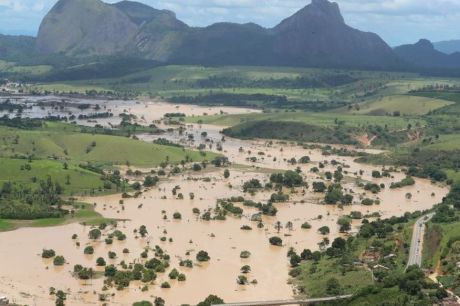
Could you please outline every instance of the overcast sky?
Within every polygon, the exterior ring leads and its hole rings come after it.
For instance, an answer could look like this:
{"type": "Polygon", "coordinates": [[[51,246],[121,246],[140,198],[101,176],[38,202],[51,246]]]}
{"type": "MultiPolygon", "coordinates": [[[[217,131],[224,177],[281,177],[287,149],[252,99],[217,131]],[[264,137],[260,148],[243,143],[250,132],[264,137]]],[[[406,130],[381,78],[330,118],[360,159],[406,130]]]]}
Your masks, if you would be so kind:
{"type": "MultiPolygon", "coordinates": [[[[460,0],[335,0],[339,3],[343,14],[348,24],[361,30],[376,32],[391,45],[396,45],[415,42],[420,38],[427,38],[433,41],[460,39],[460,0]]],[[[178,18],[190,25],[197,26],[203,26],[220,21],[229,21],[242,23],[249,22],[255,22],[266,27],[271,27],[307,4],[311,0],[141,0],[139,1],[160,9],[168,9],[177,13],[178,18]]],[[[36,35],[41,19],[57,0],[0,0],[0,34],[19,34],[36,35]]],[[[118,2],[113,0],[105,2],[118,2]]]]}

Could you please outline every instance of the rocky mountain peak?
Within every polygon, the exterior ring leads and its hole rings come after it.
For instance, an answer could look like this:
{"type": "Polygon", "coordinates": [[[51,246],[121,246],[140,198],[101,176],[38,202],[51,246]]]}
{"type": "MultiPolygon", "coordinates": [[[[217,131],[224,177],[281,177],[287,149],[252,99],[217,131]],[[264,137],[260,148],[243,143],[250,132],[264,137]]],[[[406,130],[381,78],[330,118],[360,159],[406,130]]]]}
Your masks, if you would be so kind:
{"type": "Polygon", "coordinates": [[[415,46],[426,49],[433,49],[434,51],[434,46],[432,42],[426,39],[420,39],[415,45],[415,46]]]}

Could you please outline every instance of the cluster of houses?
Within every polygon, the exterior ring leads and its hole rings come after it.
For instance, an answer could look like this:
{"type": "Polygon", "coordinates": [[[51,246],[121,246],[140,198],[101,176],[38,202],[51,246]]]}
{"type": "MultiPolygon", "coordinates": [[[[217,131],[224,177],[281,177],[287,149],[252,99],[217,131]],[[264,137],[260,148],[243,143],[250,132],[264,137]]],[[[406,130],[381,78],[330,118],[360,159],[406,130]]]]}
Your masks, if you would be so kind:
{"type": "Polygon", "coordinates": [[[12,82],[8,80],[0,80],[0,95],[9,95],[20,94],[22,93],[24,88],[23,84],[16,82],[12,82]]]}

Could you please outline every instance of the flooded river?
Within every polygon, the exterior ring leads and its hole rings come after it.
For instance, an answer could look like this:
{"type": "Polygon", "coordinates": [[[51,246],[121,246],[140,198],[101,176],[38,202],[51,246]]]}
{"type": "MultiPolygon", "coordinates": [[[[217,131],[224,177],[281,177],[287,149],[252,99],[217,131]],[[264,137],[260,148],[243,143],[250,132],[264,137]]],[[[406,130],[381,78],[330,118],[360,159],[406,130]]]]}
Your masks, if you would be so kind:
{"type": "MultiPolygon", "coordinates": [[[[74,224],[50,228],[26,228],[0,234],[0,292],[19,304],[40,305],[52,305],[55,300],[49,294],[49,288],[54,287],[69,292],[67,305],[103,304],[98,300],[101,293],[109,294],[107,300],[110,305],[132,305],[134,301],[151,300],[157,296],[163,297],[168,305],[195,304],[214,293],[228,302],[287,299],[292,298],[294,291],[288,281],[289,263],[286,253],[291,246],[300,252],[304,249],[317,250],[323,237],[317,230],[326,224],[332,230],[328,236],[331,241],[340,234],[337,219],[354,211],[360,211],[364,215],[377,212],[383,217],[399,216],[407,212],[428,209],[441,201],[449,189],[418,178],[415,185],[398,189],[385,188],[377,196],[366,192],[357,183],[370,181],[387,185],[406,177],[401,171],[391,172],[392,178],[372,179],[372,170],[382,170],[381,168],[355,163],[353,157],[324,156],[320,150],[305,149],[294,144],[262,141],[249,141],[227,138],[222,142],[221,127],[202,125],[189,125],[184,133],[173,132],[160,136],[195,147],[202,143],[210,150],[225,154],[232,164],[229,178],[224,178],[223,168],[211,168],[201,172],[185,172],[161,181],[159,186],[144,192],[141,197],[126,199],[120,205],[121,195],[81,199],[95,204],[96,210],[106,217],[127,220],[118,223],[118,229],[127,235],[127,240],[107,245],[103,242],[93,242],[88,239],[89,226],[74,224]],[[264,228],[259,228],[250,219],[258,210],[240,205],[244,210],[242,217],[227,216],[226,221],[203,221],[192,210],[196,207],[202,212],[215,207],[218,199],[240,196],[256,201],[267,201],[273,191],[260,191],[253,195],[243,193],[242,186],[245,181],[255,178],[268,183],[270,172],[300,168],[305,180],[310,184],[323,178],[309,170],[321,162],[326,165],[320,172],[337,170],[333,160],[339,163],[346,172],[343,187],[355,194],[354,204],[343,208],[321,204],[324,195],[312,193],[311,188],[297,188],[288,203],[275,204],[279,213],[274,217],[263,217],[264,228]],[[103,278],[80,282],[71,273],[75,264],[93,268],[98,257],[105,257],[108,264],[118,264],[123,260],[128,263],[141,261],[140,254],[144,249],[160,245],[171,257],[170,266],[164,274],[159,274],[154,286],[147,291],[140,290],[145,285],[133,281],[130,288],[122,291],[112,289],[102,292],[103,278]],[[69,263],[59,268],[54,267],[51,261],[42,259],[41,250],[53,249],[69,263]],[[236,280],[243,265],[250,265],[249,281],[257,281],[245,286],[237,285],[236,280]],[[167,273],[174,268],[182,272],[188,277],[185,282],[169,281],[167,273]],[[212,259],[207,263],[198,264],[194,258],[199,250],[206,250],[212,259]],[[380,199],[380,205],[366,206],[359,204],[362,197],[380,199]],[[283,238],[283,247],[272,247],[267,241],[272,235],[283,238]],[[290,165],[288,159],[309,156],[311,163],[290,165]],[[189,258],[195,262],[194,268],[179,267],[179,261],[189,258]],[[148,231],[147,237],[141,238],[133,232],[144,224],[148,231]],[[92,244],[96,252],[92,255],[83,255],[83,248],[92,244]],[[179,192],[185,196],[183,200],[173,195],[171,190],[180,185],[179,192]],[[171,283],[171,289],[161,289],[159,284],[167,280],[171,283]],[[249,251],[252,255],[246,259],[239,258],[242,251],[249,251]],[[110,250],[117,253],[117,259],[108,259],[107,254],[110,250]],[[311,223],[312,229],[300,229],[304,222],[311,223]],[[177,212],[181,213],[182,220],[174,220],[172,215],[177,212]],[[70,237],[77,233],[80,246],[70,237]],[[250,231],[240,230],[243,225],[252,226],[250,231]],[[279,221],[283,227],[278,231],[275,224],[279,221]],[[129,254],[123,254],[123,248],[129,248],[129,254]],[[189,141],[188,134],[192,134],[194,141],[189,141]],[[411,199],[406,198],[407,193],[413,194],[411,199]],[[292,229],[285,225],[292,221],[292,229]],[[194,199],[190,199],[189,193],[194,193],[194,199]],[[218,152],[218,142],[223,148],[218,152]],[[247,157],[257,157],[255,162],[247,157]]],[[[253,110],[230,108],[204,108],[193,106],[177,106],[165,103],[144,102],[137,104],[110,106],[114,113],[127,109],[147,123],[161,119],[165,113],[180,112],[192,115],[249,112],[253,110]]],[[[159,136],[140,135],[141,140],[150,141],[159,136]]],[[[359,223],[354,221],[352,233],[356,231],[359,223]]],[[[104,235],[114,230],[109,228],[104,231],[104,235]]]]}

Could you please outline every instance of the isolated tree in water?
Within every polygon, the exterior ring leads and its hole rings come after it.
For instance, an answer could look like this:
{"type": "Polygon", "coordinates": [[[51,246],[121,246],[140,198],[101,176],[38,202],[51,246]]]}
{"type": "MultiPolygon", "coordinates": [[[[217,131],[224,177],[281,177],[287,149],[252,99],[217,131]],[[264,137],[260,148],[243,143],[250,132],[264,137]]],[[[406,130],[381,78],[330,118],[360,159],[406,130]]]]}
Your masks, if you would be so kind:
{"type": "Polygon", "coordinates": [[[277,233],[280,233],[280,231],[282,227],[280,220],[279,222],[278,220],[275,226],[275,227],[277,231],[277,233]]]}

